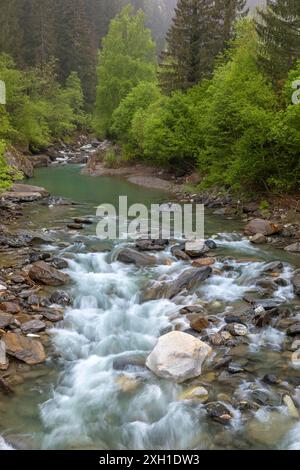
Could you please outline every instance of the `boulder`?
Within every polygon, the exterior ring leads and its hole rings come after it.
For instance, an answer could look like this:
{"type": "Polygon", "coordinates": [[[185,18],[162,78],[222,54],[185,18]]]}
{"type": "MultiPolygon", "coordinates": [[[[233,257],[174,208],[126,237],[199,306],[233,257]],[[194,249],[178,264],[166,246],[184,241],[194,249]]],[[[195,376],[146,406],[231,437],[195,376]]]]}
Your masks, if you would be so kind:
{"type": "Polygon", "coordinates": [[[238,323],[228,323],[225,328],[227,332],[228,332],[233,336],[246,336],[248,332],[248,330],[246,326],[242,324],[238,323]]]}
{"type": "Polygon", "coordinates": [[[6,245],[12,248],[19,248],[28,246],[29,244],[42,243],[53,243],[53,239],[49,237],[42,233],[27,231],[23,230],[19,230],[13,233],[7,232],[0,235],[0,245],[6,245]]]}
{"type": "Polygon", "coordinates": [[[10,200],[16,202],[30,202],[38,200],[48,196],[49,195],[48,191],[41,187],[27,185],[25,184],[14,184],[11,188],[2,195],[5,199],[10,200]]]}
{"type": "Polygon", "coordinates": [[[30,162],[30,157],[26,156],[15,148],[14,147],[10,147],[5,151],[4,155],[7,162],[9,166],[15,168],[23,173],[25,177],[29,178],[33,177],[34,171],[34,169],[31,160],[30,162]]]}
{"type": "Polygon", "coordinates": [[[204,281],[211,275],[212,271],[211,267],[207,267],[195,268],[188,269],[178,276],[175,280],[170,283],[168,283],[170,288],[168,290],[166,297],[171,299],[181,292],[186,289],[191,290],[198,286],[202,282],[204,281]]]}
{"type": "Polygon", "coordinates": [[[203,240],[197,240],[190,242],[186,242],[185,247],[185,253],[192,258],[198,257],[202,256],[209,251],[209,249],[203,240]]]}
{"type": "Polygon", "coordinates": [[[50,299],[49,299],[52,304],[56,304],[65,306],[71,304],[71,299],[68,293],[67,293],[63,291],[57,291],[51,295],[50,299]]]}
{"type": "Polygon", "coordinates": [[[187,317],[190,323],[190,327],[194,330],[198,332],[200,332],[205,329],[209,328],[210,324],[208,320],[205,316],[194,314],[188,314],[187,317]]]}
{"type": "Polygon", "coordinates": [[[269,264],[264,268],[264,273],[273,273],[280,272],[282,271],[284,266],[282,262],[278,261],[274,261],[274,262],[267,263],[269,264]]]}
{"type": "Polygon", "coordinates": [[[257,286],[270,292],[276,291],[278,288],[278,284],[271,278],[262,278],[257,280],[256,285],[257,286]]]}
{"type": "Polygon", "coordinates": [[[27,304],[31,306],[46,307],[50,305],[50,302],[46,297],[34,294],[31,294],[27,299],[27,304]]]}
{"type": "Polygon", "coordinates": [[[82,230],[84,228],[83,224],[73,223],[71,223],[67,225],[67,229],[68,228],[71,230],[82,230]]]}
{"type": "Polygon", "coordinates": [[[207,311],[205,309],[202,305],[189,305],[184,307],[180,310],[180,314],[184,315],[191,314],[196,314],[196,313],[200,314],[207,315],[207,311]]]}
{"type": "Polygon", "coordinates": [[[161,239],[155,240],[151,240],[145,239],[147,240],[140,240],[136,242],[136,248],[140,251],[163,251],[169,243],[168,240],[161,239]]]}
{"type": "Polygon", "coordinates": [[[217,249],[217,245],[215,241],[211,239],[209,239],[205,241],[205,245],[210,249],[208,250],[213,250],[217,249]]]}
{"type": "Polygon", "coordinates": [[[299,269],[295,271],[292,279],[292,283],[294,288],[295,294],[298,296],[300,296],[300,269],[299,269]]]}
{"type": "Polygon", "coordinates": [[[281,383],[281,379],[277,376],[273,374],[266,374],[263,378],[262,380],[269,385],[279,385],[281,383]]]}
{"type": "Polygon", "coordinates": [[[33,334],[38,333],[45,330],[46,329],[46,325],[43,321],[37,320],[31,320],[21,325],[21,329],[24,334],[33,334]]]}
{"type": "Polygon", "coordinates": [[[52,286],[58,286],[62,285],[67,284],[70,280],[69,276],[48,265],[48,264],[43,261],[39,261],[33,265],[29,272],[29,277],[34,281],[45,285],[52,286]]]}
{"type": "Polygon", "coordinates": [[[253,324],[258,327],[264,327],[270,324],[272,319],[272,310],[267,311],[264,307],[260,306],[255,309],[253,318],[252,319],[253,324]]]}
{"type": "Polygon", "coordinates": [[[178,331],[174,331],[159,338],[158,342],[154,349],[148,357],[145,365],[155,374],[160,377],[181,383],[191,378],[200,376],[202,371],[202,366],[206,358],[211,354],[212,350],[209,345],[191,335],[178,331]]]}
{"type": "Polygon", "coordinates": [[[156,258],[153,256],[148,254],[142,253],[130,248],[124,248],[119,252],[117,256],[117,260],[126,264],[134,264],[140,267],[143,267],[156,264],[156,258]]]}
{"type": "Polygon", "coordinates": [[[245,203],[243,206],[243,212],[246,214],[252,213],[257,211],[259,208],[259,203],[257,202],[248,202],[250,203],[245,203]]]}
{"type": "Polygon", "coordinates": [[[190,261],[190,257],[183,251],[178,248],[176,248],[172,250],[172,255],[177,259],[183,261],[190,261]]]}
{"type": "Polygon", "coordinates": [[[30,161],[33,165],[34,168],[48,167],[51,161],[50,157],[46,155],[34,155],[30,157],[29,156],[30,161]]]}
{"type": "Polygon", "coordinates": [[[267,406],[280,406],[281,404],[281,400],[282,400],[280,395],[274,392],[274,393],[266,389],[259,388],[259,386],[256,386],[253,391],[251,391],[251,399],[260,405],[267,406]]]}
{"type": "Polygon", "coordinates": [[[193,267],[197,267],[210,266],[214,264],[215,263],[215,259],[210,257],[206,257],[208,258],[200,258],[193,261],[192,264],[193,267]]]}
{"type": "Polygon", "coordinates": [[[246,235],[253,235],[260,234],[266,236],[273,235],[278,233],[281,231],[281,227],[269,221],[261,219],[252,219],[246,226],[244,230],[246,235]]]}
{"type": "Polygon", "coordinates": [[[39,261],[45,261],[51,259],[51,255],[50,253],[46,253],[34,252],[36,251],[29,253],[29,261],[31,264],[36,262],[39,261]]]}
{"type": "Polygon", "coordinates": [[[4,329],[11,324],[14,320],[14,319],[13,315],[6,313],[2,313],[0,310],[0,329],[4,329]]]}
{"type": "Polygon", "coordinates": [[[267,239],[265,235],[261,233],[258,233],[250,237],[250,242],[254,244],[265,244],[267,241],[267,239]]]}
{"type": "Polygon", "coordinates": [[[68,268],[68,264],[67,260],[60,258],[55,257],[46,261],[49,263],[50,263],[50,265],[56,269],[60,270],[62,269],[66,269],[68,268]]]}
{"type": "Polygon", "coordinates": [[[300,322],[299,322],[297,323],[296,323],[290,326],[287,330],[287,334],[290,336],[296,336],[300,334],[300,322]]]}
{"type": "Polygon", "coordinates": [[[300,242],[295,242],[297,243],[294,243],[284,248],[285,251],[293,253],[300,253],[300,242]]]}
{"type": "Polygon", "coordinates": [[[21,312],[21,309],[19,305],[13,302],[1,302],[0,305],[0,311],[5,312],[11,314],[17,314],[21,312]]]}
{"type": "Polygon", "coordinates": [[[232,420],[233,416],[230,410],[227,406],[220,402],[213,402],[206,405],[205,409],[209,417],[215,421],[221,424],[225,425],[229,424],[232,420]]]}
{"type": "Polygon", "coordinates": [[[239,363],[234,361],[231,361],[228,365],[228,372],[231,374],[237,374],[243,372],[244,370],[243,366],[239,363]]]}
{"type": "Polygon", "coordinates": [[[52,309],[48,309],[50,310],[42,310],[41,313],[46,319],[54,323],[55,323],[59,322],[63,320],[63,313],[60,311],[52,309]]]}
{"type": "Polygon", "coordinates": [[[33,365],[45,362],[46,356],[43,346],[40,342],[14,333],[8,332],[2,338],[6,346],[6,350],[7,354],[16,358],[24,362],[29,365],[33,365]]]}
{"type": "Polygon", "coordinates": [[[278,297],[262,299],[258,299],[249,295],[245,295],[243,298],[245,301],[253,305],[254,308],[262,307],[266,310],[272,310],[278,308],[284,301],[285,300],[279,297],[278,297]]]}

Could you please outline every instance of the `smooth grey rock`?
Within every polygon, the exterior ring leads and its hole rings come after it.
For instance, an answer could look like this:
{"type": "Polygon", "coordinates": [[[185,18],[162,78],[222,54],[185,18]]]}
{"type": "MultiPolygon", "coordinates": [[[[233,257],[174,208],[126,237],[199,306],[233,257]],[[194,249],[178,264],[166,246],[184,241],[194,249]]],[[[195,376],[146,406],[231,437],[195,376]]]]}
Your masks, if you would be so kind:
{"type": "Polygon", "coordinates": [[[212,352],[211,347],[194,336],[178,331],[174,331],[159,338],[158,342],[154,349],[148,357],[145,365],[155,374],[162,378],[169,379],[178,383],[181,383],[191,378],[200,376],[202,372],[202,366],[205,360],[212,352]]]}
{"type": "Polygon", "coordinates": [[[117,256],[117,260],[126,264],[134,264],[141,267],[142,267],[154,265],[158,262],[154,256],[148,254],[142,253],[130,248],[124,248],[119,252],[117,256]]]}

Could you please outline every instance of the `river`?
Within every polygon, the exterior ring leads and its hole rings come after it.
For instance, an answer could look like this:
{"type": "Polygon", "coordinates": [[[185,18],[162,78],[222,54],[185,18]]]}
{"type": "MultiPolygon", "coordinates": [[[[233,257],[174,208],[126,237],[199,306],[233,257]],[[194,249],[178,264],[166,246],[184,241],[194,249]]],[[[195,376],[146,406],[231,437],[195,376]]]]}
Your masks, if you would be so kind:
{"type": "MultiPolygon", "coordinates": [[[[245,411],[239,403],[246,402],[254,385],[278,397],[289,393],[300,407],[300,392],[288,383],[287,376],[300,377],[300,371],[291,362],[291,353],[285,347],[286,333],[271,326],[249,329],[247,344],[240,344],[235,349],[235,357],[244,370],[243,374],[232,375],[232,380],[221,380],[215,364],[225,353],[226,348],[218,348],[203,375],[191,384],[201,384],[209,390],[210,401],[230,401],[234,418],[229,426],[225,427],[210,420],[206,415],[202,404],[180,399],[187,385],[179,385],[157,378],[144,365],[145,359],[156,343],[158,337],[175,325],[181,329],[186,329],[185,320],[177,313],[182,306],[195,303],[195,294],[175,301],[161,299],[144,302],[140,294],[148,283],[162,276],[171,280],[187,266],[185,262],[165,262],[172,258],[169,248],[156,256],[161,261],[157,266],[141,269],[114,261],[121,241],[112,243],[101,241],[95,235],[95,224],[86,227],[84,231],[72,232],[66,229],[66,224],[75,216],[95,216],[97,206],[102,203],[117,204],[119,195],[127,195],[130,203],[160,203],[169,200],[165,193],[136,186],[116,178],[96,178],[81,175],[79,165],[38,169],[30,184],[46,187],[54,196],[62,196],[76,201],[79,205],[47,207],[40,203],[28,207],[19,222],[23,228],[46,228],[56,240],[55,244],[43,247],[44,251],[51,251],[69,260],[67,271],[73,281],[69,290],[74,300],[72,307],[66,309],[64,322],[51,331],[56,355],[43,366],[38,366],[27,372],[27,380],[16,386],[15,396],[0,399],[0,434],[10,443],[17,442],[19,447],[41,449],[208,449],[300,448],[300,421],[291,416],[282,402],[272,406],[267,404],[245,411]],[[282,377],[280,385],[269,387],[261,379],[268,372],[282,377]]],[[[220,270],[201,286],[199,293],[209,312],[222,323],[212,326],[212,332],[221,329],[224,312],[237,311],[243,303],[242,298],[248,292],[257,290],[256,282],[270,261],[279,260],[285,262],[281,278],[287,281],[272,294],[300,311],[299,300],[295,299],[290,281],[294,269],[300,266],[300,257],[289,255],[275,248],[254,246],[240,235],[242,226],[239,220],[228,220],[207,212],[205,229],[207,237],[214,236],[218,244],[216,268],[220,270]],[[224,270],[224,262],[230,267],[224,270]]],[[[0,440],[0,448],[6,445],[0,440]]]]}

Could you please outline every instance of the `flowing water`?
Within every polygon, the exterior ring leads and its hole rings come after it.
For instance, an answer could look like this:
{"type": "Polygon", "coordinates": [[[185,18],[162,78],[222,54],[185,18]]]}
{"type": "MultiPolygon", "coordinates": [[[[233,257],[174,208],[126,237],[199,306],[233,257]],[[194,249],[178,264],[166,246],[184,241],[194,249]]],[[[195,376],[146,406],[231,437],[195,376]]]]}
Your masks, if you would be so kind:
{"type": "MultiPolygon", "coordinates": [[[[94,216],[98,205],[103,202],[117,204],[119,195],[128,195],[129,204],[139,202],[150,204],[167,201],[169,197],[163,192],[144,189],[115,178],[94,178],[81,175],[79,166],[65,166],[60,168],[40,169],[30,183],[46,187],[54,195],[68,197],[80,204],[73,206],[55,206],[50,208],[41,204],[28,208],[22,222],[24,228],[44,227],[55,240],[54,244],[43,247],[44,251],[51,250],[69,261],[68,273],[73,280],[70,292],[74,300],[72,307],[66,309],[64,321],[51,331],[56,354],[47,364],[23,372],[27,380],[16,387],[15,396],[0,400],[0,432],[10,444],[16,442],[18,446],[47,449],[141,449],[298,448],[300,444],[300,425],[296,419],[289,416],[286,407],[262,407],[245,415],[235,407],[233,424],[226,428],[208,419],[201,404],[179,399],[186,386],[174,384],[156,377],[144,367],[145,359],[156,343],[158,337],[173,328],[185,329],[189,327],[178,313],[182,305],[193,305],[198,298],[192,295],[172,301],[162,299],[143,302],[142,291],[153,280],[160,278],[173,279],[186,268],[185,262],[165,262],[172,259],[169,248],[157,255],[159,263],[155,267],[139,269],[116,261],[116,252],[125,241],[110,243],[99,240],[95,235],[95,225],[89,226],[81,233],[66,231],[66,225],[75,215],[94,216]]],[[[300,259],[275,249],[254,247],[239,234],[241,227],[240,222],[206,214],[206,235],[216,237],[219,256],[233,257],[227,263],[228,269],[214,275],[201,286],[199,295],[211,313],[221,320],[224,313],[238,308],[245,293],[255,289],[256,280],[270,261],[280,259],[286,264],[282,276],[289,281],[293,270],[300,265],[300,259]]],[[[191,383],[204,385],[209,391],[211,401],[229,398],[246,399],[253,384],[263,386],[260,380],[266,372],[281,375],[299,375],[290,362],[290,355],[284,350],[285,334],[269,325],[262,329],[250,329],[249,344],[240,346],[240,355],[247,363],[247,379],[230,383],[218,381],[212,361],[208,363],[202,377],[191,383]]],[[[289,304],[296,302],[289,282],[287,286],[278,288],[274,295],[289,304]]],[[[300,390],[293,388],[293,398],[300,406],[300,390]]],[[[0,438],[0,449],[10,447],[0,438]]],[[[214,266],[221,269],[224,263],[220,261],[214,266]]],[[[222,358],[224,350],[215,353],[222,358]]],[[[222,323],[213,329],[219,330],[222,323]]]]}

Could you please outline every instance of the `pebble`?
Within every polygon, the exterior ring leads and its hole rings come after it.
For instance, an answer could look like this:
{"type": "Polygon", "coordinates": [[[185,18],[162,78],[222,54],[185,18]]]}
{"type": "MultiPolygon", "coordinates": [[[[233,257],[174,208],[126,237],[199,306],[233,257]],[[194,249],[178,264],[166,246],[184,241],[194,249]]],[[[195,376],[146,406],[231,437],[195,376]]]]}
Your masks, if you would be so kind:
{"type": "Polygon", "coordinates": [[[227,406],[220,402],[214,402],[207,404],[205,407],[207,413],[210,418],[219,423],[225,425],[229,424],[232,420],[233,416],[231,412],[227,406]]]}
{"type": "Polygon", "coordinates": [[[233,336],[246,336],[248,332],[248,330],[246,326],[242,324],[236,323],[230,323],[225,327],[227,332],[228,332],[233,336]]]}
{"type": "Polygon", "coordinates": [[[207,401],[209,393],[208,394],[208,390],[201,386],[197,386],[188,389],[184,391],[179,395],[179,399],[182,400],[195,400],[200,402],[203,403],[207,401]]]}
{"type": "Polygon", "coordinates": [[[228,369],[229,373],[234,374],[239,373],[244,371],[243,367],[238,363],[233,361],[228,365],[228,369]]]}
{"type": "Polygon", "coordinates": [[[275,375],[271,374],[267,374],[263,377],[262,381],[266,383],[272,385],[277,385],[281,383],[281,379],[280,379],[275,375]]]}

